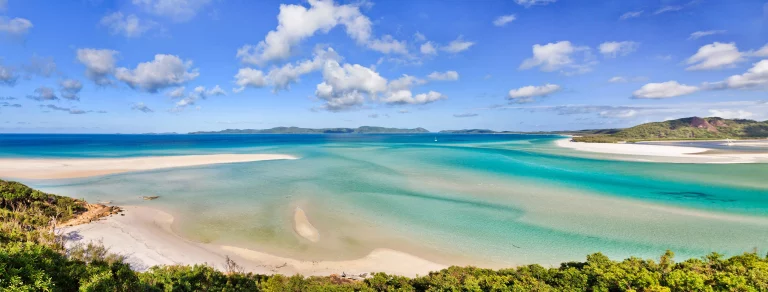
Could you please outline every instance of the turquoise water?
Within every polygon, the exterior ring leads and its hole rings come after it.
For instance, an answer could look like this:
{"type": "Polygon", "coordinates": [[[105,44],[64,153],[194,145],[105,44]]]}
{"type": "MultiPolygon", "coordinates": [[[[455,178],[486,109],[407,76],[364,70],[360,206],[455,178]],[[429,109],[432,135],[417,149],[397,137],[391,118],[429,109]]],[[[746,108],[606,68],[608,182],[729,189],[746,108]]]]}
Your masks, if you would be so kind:
{"type": "Polygon", "coordinates": [[[768,164],[679,164],[613,161],[556,147],[552,142],[563,137],[539,135],[416,135],[0,135],[0,157],[120,157],[225,153],[278,153],[299,156],[299,160],[267,161],[160,170],[67,180],[21,180],[35,187],[52,192],[94,201],[111,201],[115,204],[144,205],[167,210],[177,218],[174,229],[184,236],[197,241],[238,246],[308,260],[357,258],[380,246],[401,250],[447,264],[471,264],[495,267],[530,263],[553,264],[570,260],[583,260],[587,254],[599,251],[617,259],[630,256],[657,257],[670,248],[681,258],[702,256],[713,251],[729,254],[768,249],[768,164]],[[295,235],[292,229],[293,208],[302,207],[321,235],[320,243],[310,243],[295,235]],[[142,201],[140,195],[161,195],[157,201],[142,201]]]}

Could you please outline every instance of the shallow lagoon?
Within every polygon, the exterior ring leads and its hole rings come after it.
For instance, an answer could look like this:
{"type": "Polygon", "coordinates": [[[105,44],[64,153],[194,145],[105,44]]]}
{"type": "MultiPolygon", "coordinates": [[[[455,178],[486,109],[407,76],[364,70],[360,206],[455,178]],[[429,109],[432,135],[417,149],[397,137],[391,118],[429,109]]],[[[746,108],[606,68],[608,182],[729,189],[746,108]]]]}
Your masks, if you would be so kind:
{"type": "Polygon", "coordinates": [[[18,157],[116,157],[220,153],[279,153],[300,156],[299,160],[254,162],[141,172],[82,179],[49,181],[23,181],[44,190],[95,201],[152,206],[176,215],[174,230],[193,240],[251,248],[297,258],[316,260],[360,257],[378,246],[406,251],[444,264],[473,264],[493,267],[530,263],[554,264],[569,260],[582,260],[586,254],[600,251],[618,259],[630,256],[657,257],[669,248],[681,257],[697,257],[713,251],[729,254],[768,249],[768,164],[740,164],[724,165],[652,163],[605,160],[598,155],[584,155],[552,145],[558,136],[530,135],[436,135],[412,135],[0,135],[0,155],[18,157]],[[292,229],[293,209],[301,206],[322,236],[316,245],[297,236],[292,229]],[[144,201],[138,197],[145,195],[161,195],[160,200],[144,201]]]}

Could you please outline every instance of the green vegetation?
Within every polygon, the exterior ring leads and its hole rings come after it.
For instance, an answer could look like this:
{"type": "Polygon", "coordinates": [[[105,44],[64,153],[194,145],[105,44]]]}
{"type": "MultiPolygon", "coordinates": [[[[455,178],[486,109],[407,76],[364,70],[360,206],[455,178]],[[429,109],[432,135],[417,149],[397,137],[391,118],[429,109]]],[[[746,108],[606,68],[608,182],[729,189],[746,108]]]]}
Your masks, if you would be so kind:
{"type": "Polygon", "coordinates": [[[153,267],[144,272],[133,272],[123,257],[114,255],[98,244],[79,245],[65,250],[61,238],[54,235],[51,228],[53,223],[71,218],[84,210],[85,202],[35,191],[19,183],[0,181],[0,211],[2,215],[0,225],[0,290],[5,291],[768,291],[768,257],[760,257],[755,251],[726,259],[715,253],[702,258],[675,263],[671,251],[664,254],[659,261],[630,258],[620,262],[614,261],[599,253],[589,255],[586,261],[563,263],[559,267],[547,268],[537,265],[530,265],[507,269],[495,270],[470,267],[452,267],[423,276],[412,278],[375,273],[362,280],[353,280],[338,276],[312,277],[275,275],[271,276],[245,273],[233,262],[227,261],[227,271],[218,271],[208,265],[153,267]]]}
{"type": "Polygon", "coordinates": [[[615,133],[609,134],[597,134],[585,135],[581,137],[575,137],[573,141],[582,142],[613,143],[621,141],[631,142],[644,141],[669,140],[698,140],[721,139],[743,139],[768,138],[768,121],[759,122],[751,120],[739,119],[724,119],[716,117],[707,118],[691,117],[674,120],[642,124],[637,126],[621,130],[615,133]]]}
{"type": "Polygon", "coordinates": [[[408,129],[392,128],[365,126],[355,128],[325,128],[317,129],[293,127],[277,127],[269,129],[229,129],[220,131],[202,132],[192,132],[188,134],[366,134],[385,133],[389,134],[398,133],[429,133],[429,131],[423,128],[408,129]]]}

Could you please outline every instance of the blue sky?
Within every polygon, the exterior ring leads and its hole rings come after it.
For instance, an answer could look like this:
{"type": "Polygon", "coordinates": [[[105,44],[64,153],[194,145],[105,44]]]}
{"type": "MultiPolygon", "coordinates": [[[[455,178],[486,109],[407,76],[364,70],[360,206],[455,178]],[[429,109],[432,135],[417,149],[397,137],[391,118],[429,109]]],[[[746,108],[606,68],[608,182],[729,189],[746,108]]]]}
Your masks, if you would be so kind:
{"type": "Polygon", "coordinates": [[[424,127],[431,130],[470,128],[529,131],[625,127],[644,122],[697,115],[768,120],[768,5],[765,1],[685,0],[637,1],[518,0],[478,1],[351,1],[139,0],[76,0],[70,1],[0,0],[0,132],[108,133],[179,132],[233,128],[267,128],[277,126],[327,127],[387,126],[396,127],[424,127]]]}

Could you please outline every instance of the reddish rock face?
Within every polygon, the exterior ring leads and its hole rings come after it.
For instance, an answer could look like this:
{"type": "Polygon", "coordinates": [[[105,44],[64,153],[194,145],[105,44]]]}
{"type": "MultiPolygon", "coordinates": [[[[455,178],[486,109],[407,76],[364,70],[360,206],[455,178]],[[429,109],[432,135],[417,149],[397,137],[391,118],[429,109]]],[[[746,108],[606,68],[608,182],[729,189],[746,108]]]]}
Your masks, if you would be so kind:
{"type": "Polygon", "coordinates": [[[728,127],[728,125],[724,122],[721,120],[716,120],[711,123],[710,124],[716,127],[728,127]]]}
{"type": "Polygon", "coordinates": [[[697,117],[693,117],[691,121],[691,126],[694,127],[702,129],[706,129],[711,132],[717,132],[717,131],[716,127],[707,122],[705,119],[697,117]]]}

